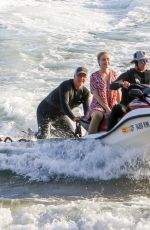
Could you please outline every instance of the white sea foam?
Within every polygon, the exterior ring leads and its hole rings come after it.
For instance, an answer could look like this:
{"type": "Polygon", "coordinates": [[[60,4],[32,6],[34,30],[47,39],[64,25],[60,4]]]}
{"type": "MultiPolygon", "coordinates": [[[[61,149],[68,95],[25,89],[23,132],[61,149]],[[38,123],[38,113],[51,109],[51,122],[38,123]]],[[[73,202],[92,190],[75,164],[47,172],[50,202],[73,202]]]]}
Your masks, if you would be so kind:
{"type": "Polygon", "coordinates": [[[18,175],[21,175],[30,179],[31,180],[44,181],[48,181],[56,177],[56,181],[59,178],[75,178],[75,180],[79,178],[86,179],[103,180],[107,180],[117,178],[124,176],[131,178],[139,179],[143,178],[148,178],[150,174],[149,161],[149,150],[147,149],[143,151],[135,149],[130,150],[127,152],[121,148],[120,149],[113,147],[103,146],[97,141],[92,140],[92,141],[77,142],[75,141],[52,141],[46,144],[33,144],[26,146],[26,144],[16,144],[8,149],[8,154],[3,154],[4,144],[1,145],[0,164],[0,170],[10,170],[18,175]]]}
{"type": "MultiPolygon", "coordinates": [[[[149,33],[147,28],[149,24],[149,5],[148,1],[144,0],[141,5],[138,0],[130,1],[111,0],[107,1],[86,1],[82,0],[74,1],[39,1],[31,0],[13,1],[7,0],[0,3],[0,28],[1,32],[0,57],[1,86],[0,109],[6,117],[14,123],[8,133],[15,133],[30,126],[36,130],[36,109],[40,101],[62,81],[73,76],[74,70],[77,66],[84,65],[89,68],[89,72],[95,71],[98,67],[96,59],[96,54],[102,50],[109,50],[112,54],[113,60],[112,65],[117,71],[121,71],[128,67],[133,53],[136,49],[145,49],[147,52],[149,48],[149,33]]],[[[1,117],[1,128],[3,133],[7,132],[4,116],[1,117]]],[[[86,86],[89,87],[89,80],[86,86]]]]}
{"type": "Polygon", "coordinates": [[[137,197],[136,199],[132,198],[126,202],[120,201],[112,201],[105,199],[99,198],[80,200],[73,201],[68,203],[67,201],[64,202],[57,200],[57,203],[54,203],[53,200],[49,199],[49,204],[48,202],[41,204],[34,204],[34,201],[27,201],[22,204],[14,201],[9,209],[1,207],[0,212],[2,213],[2,217],[5,217],[1,223],[1,229],[19,230],[22,229],[40,229],[44,230],[48,229],[53,230],[79,230],[83,230],[87,229],[92,230],[118,230],[122,229],[127,230],[131,229],[138,230],[148,230],[150,223],[150,203],[148,198],[142,197],[137,197]]]}
{"type": "MultiPolygon", "coordinates": [[[[150,54],[150,36],[149,31],[150,19],[149,15],[150,5],[149,0],[106,0],[74,0],[70,1],[36,0],[6,0],[0,2],[0,80],[0,134],[16,136],[21,135],[21,131],[30,127],[36,130],[36,109],[40,101],[62,81],[72,77],[77,66],[83,65],[87,67],[90,73],[99,68],[96,59],[96,55],[99,51],[108,50],[112,55],[112,68],[120,72],[129,68],[133,52],[140,49],[145,50],[150,54]]],[[[36,143],[0,143],[0,171],[5,174],[5,170],[9,170],[22,177],[29,178],[31,182],[35,181],[40,186],[38,182],[43,181],[55,180],[60,181],[63,177],[67,182],[67,178],[87,180],[107,180],[125,177],[137,180],[143,178],[149,180],[150,170],[149,148],[142,151],[133,149],[127,151],[109,146],[103,146],[95,141],[83,142],[63,141],[65,142],[53,142],[40,144],[36,143]]],[[[0,204],[0,229],[19,230],[27,229],[54,230],[62,229],[77,230],[118,230],[122,229],[149,230],[150,222],[150,206],[149,199],[136,194],[131,199],[119,200],[99,198],[59,199],[55,202],[53,197],[45,199],[40,198],[35,203],[35,199],[22,201],[13,199],[9,202],[1,197],[0,204]]],[[[4,183],[3,192],[5,198],[8,194],[4,188],[13,189],[4,183]]],[[[15,196],[19,195],[18,186],[12,185],[15,189],[15,196]]]]}
{"type": "MultiPolygon", "coordinates": [[[[33,113],[32,120],[32,128],[36,128],[36,117],[35,117],[37,105],[60,81],[73,76],[74,68],[78,65],[85,64],[87,58],[89,59],[86,48],[88,44],[86,40],[89,36],[88,34],[89,28],[97,30],[104,30],[108,24],[108,17],[101,12],[102,16],[103,26],[98,24],[99,18],[99,13],[86,9],[75,2],[63,2],[63,8],[61,5],[62,3],[58,1],[33,1],[5,1],[6,7],[1,7],[1,15],[0,22],[2,30],[1,55],[1,73],[3,83],[1,87],[1,110],[16,123],[17,119],[21,125],[22,123],[23,129],[27,128],[26,124],[28,123],[28,115],[33,113]],[[74,14],[69,10],[73,7],[74,9],[74,14]],[[24,120],[22,120],[22,112],[24,111],[24,120]],[[95,18],[94,27],[93,26],[93,17],[95,18]],[[8,89],[7,85],[9,85],[9,91],[8,89]],[[17,98],[18,103],[15,102],[17,98]]],[[[5,127],[5,123],[2,118],[2,127],[5,127]]],[[[16,131],[13,126],[12,132],[16,131]]]]}
{"type": "MultiPolygon", "coordinates": [[[[86,1],[82,0],[74,1],[37,1],[33,0],[11,1],[7,0],[0,4],[0,9],[1,13],[0,20],[1,39],[0,50],[0,60],[1,82],[0,89],[1,93],[0,102],[1,121],[0,134],[16,136],[20,135],[22,130],[27,130],[28,126],[35,130],[37,129],[36,116],[36,109],[40,101],[62,81],[73,76],[75,68],[79,65],[84,65],[88,67],[90,72],[98,68],[96,61],[96,54],[101,50],[110,50],[113,57],[113,68],[120,71],[128,67],[133,53],[136,49],[149,49],[149,32],[145,30],[149,23],[149,2],[145,0],[140,5],[138,0],[130,1],[111,0],[107,1],[86,1]]],[[[45,162],[42,158],[40,151],[45,151],[46,156],[54,157],[54,161],[60,162],[59,169],[57,169],[56,163],[40,166],[43,171],[46,169],[45,178],[52,175],[52,172],[73,176],[88,178],[91,176],[90,170],[92,167],[92,178],[102,178],[106,179],[121,176],[128,171],[119,170],[125,159],[113,170],[113,165],[104,166],[104,170],[97,170],[96,161],[103,162],[102,157],[93,146],[92,154],[95,156],[93,164],[88,165],[91,156],[88,150],[92,145],[86,148],[87,155],[81,163],[78,157],[74,164],[70,155],[76,156],[75,149],[72,153],[68,152],[66,144],[54,145],[52,155],[43,149],[45,147],[38,146],[31,150],[32,154],[31,169],[33,168],[29,174],[31,178],[42,179],[42,172],[35,172],[32,164],[36,163],[36,154],[38,152],[41,162],[45,162]],[[60,149],[67,153],[67,158],[65,162],[61,158],[55,159],[56,152],[60,152],[60,149]],[[66,172],[61,165],[65,165],[67,160],[70,166],[66,172]]],[[[5,164],[3,159],[3,167],[7,167],[26,176],[26,167],[21,170],[19,166],[5,164]]],[[[106,164],[107,158],[111,157],[111,151],[100,145],[100,149],[105,152],[104,157],[104,164],[106,164]]],[[[25,163],[29,154],[23,150],[22,158],[24,155],[25,163]]],[[[78,152],[83,148],[82,143],[79,147],[78,152]]],[[[15,155],[12,155],[12,162],[15,161],[15,155]]],[[[89,87],[89,80],[86,86],[89,87]]],[[[81,150],[81,155],[85,153],[81,150]]],[[[80,108],[79,112],[83,113],[80,108]]]]}

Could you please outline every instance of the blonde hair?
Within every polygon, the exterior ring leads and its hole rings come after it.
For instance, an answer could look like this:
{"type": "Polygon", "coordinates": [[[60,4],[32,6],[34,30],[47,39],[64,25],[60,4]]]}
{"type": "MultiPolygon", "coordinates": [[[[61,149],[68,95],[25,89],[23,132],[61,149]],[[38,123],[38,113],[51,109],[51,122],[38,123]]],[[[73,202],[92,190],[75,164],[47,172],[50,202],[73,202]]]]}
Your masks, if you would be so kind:
{"type": "Polygon", "coordinates": [[[104,54],[108,54],[108,55],[110,54],[106,51],[102,51],[104,52],[99,52],[97,56],[97,58],[98,64],[100,59],[104,54]]]}

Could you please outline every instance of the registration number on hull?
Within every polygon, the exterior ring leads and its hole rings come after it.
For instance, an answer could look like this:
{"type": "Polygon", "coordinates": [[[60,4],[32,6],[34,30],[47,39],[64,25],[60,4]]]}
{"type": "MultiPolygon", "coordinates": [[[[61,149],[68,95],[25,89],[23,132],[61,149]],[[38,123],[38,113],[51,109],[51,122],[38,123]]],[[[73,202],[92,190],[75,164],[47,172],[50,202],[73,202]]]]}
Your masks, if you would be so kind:
{"type": "Polygon", "coordinates": [[[121,129],[123,133],[133,132],[139,130],[145,129],[146,128],[150,128],[150,122],[148,121],[144,121],[142,122],[136,123],[136,124],[124,127],[121,129]]]}

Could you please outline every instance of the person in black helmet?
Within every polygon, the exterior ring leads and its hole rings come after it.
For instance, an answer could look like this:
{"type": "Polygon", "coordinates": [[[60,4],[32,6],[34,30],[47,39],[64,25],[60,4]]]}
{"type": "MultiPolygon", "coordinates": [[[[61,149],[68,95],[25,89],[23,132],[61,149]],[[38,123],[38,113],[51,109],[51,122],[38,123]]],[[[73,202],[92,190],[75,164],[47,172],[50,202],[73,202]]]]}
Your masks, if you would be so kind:
{"type": "Polygon", "coordinates": [[[39,105],[37,109],[37,117],[38,129],[37,138],[39,139],[43,139],[47,138],[50,133],[50,126],[52,125],[56,130],[58,136],[63,137],[73,137],[74,135],[74,129],[71,123],[70,119],[75,122],[80,121],[80,117],[73,114],[72,109],[80,105],[81,104],[83,105],[84,115],[88,114],[89,108],[89,101],[90,95],[89,91],[84,85],[87,79],[88,75],[88,71],[86,68],[82,67],[78,67],[75,72],[74,77],[73,79],[70,79],[63,82],[46,97],[39,105]]]}
{"type": "Polygon", "coordinates": [[[108,130],[109,130],[115,126],[118,121],[118,119],[122,117],[127,111],[127,105],[131,102],[132,98],[131,99],[128,93],[128,89],[131,84],[136,83],[146,84],[150,85],[150,70],[147,70],[147,69],[149,62],[149,57],[147,56],[145,51],[138,51],[133,54],[133,58],[131,62],[132,63],[134,64],[134,67],[121,74],[110,86],[111,91],[112,90],[115,90],[121,87],[122,93],[122,98],[120,104],[114,106],[110,115],[109,119],[108,130]],[[118,88],[117,86],[118,84],[118,88]]]}

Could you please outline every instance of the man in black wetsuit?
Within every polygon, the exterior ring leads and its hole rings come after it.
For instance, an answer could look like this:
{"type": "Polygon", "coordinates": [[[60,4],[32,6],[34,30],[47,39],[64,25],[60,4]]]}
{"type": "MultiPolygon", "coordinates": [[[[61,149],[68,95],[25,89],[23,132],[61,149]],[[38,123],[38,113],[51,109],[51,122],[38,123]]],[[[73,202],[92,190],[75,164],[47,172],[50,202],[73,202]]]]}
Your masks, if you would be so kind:
{"type": "Polygon", "coordinates": [[[130,62],[135,64],[134,68],[132,68],[119,76],[118,79],[111,84],[110,87],[111,90],[115,90],[121,87],[122,93],[122,98],[120,104],[114,106],[110,115],[108,127],[108,131],[109,130],[114,127],[120,117],[121,118],[126,112],[126,106],[131,102],[132,98],[131,99],[128,93],[128,89],[130,85],[130,84],[137,83],[146,84],[150,85],[150,70],[147,70],[147,66],[149,62],[148,59],[148,57],[144,51],[137,51],[133,56],[133,60],[130,62]]]}
{"type": "Polygon", "coordinates": [[[87,79],[88,73],[87,69],[83,67],[78,67],[75,72],[74,77],[73,79],[70,79],[63,82],[46,97],[39,105],[37,109],[37,113],[38,131],[37,138],[42,139],[47,138],[47,137],[50,133],[50,126],[52,125],[56,130],[58,136],[63,137],[73,137],[74,135],[74,129],[70,121],[70,119],[75,122],[80,120],[80,116],[76,116],[72,113],[72,109],[80,105],[81,104],[83,105],[84,115],[88,114],[89,108],[89,98],[90,94],[89,91],[84,85],[87,79]]]}

